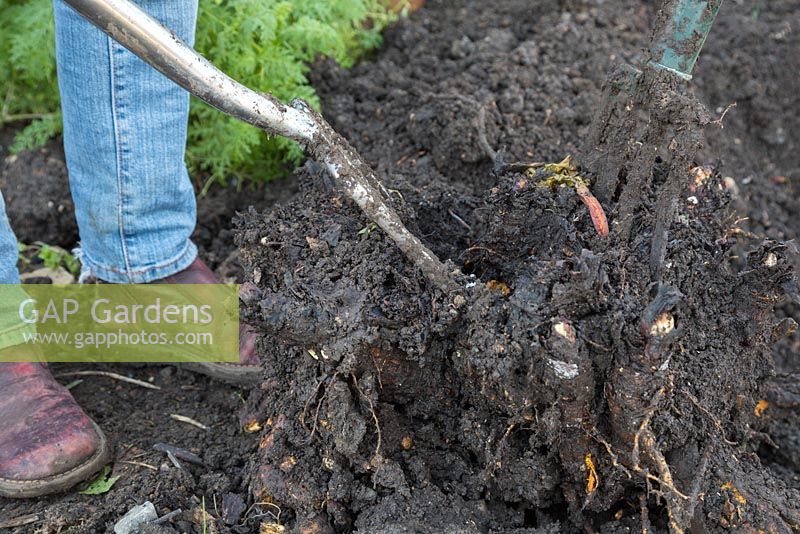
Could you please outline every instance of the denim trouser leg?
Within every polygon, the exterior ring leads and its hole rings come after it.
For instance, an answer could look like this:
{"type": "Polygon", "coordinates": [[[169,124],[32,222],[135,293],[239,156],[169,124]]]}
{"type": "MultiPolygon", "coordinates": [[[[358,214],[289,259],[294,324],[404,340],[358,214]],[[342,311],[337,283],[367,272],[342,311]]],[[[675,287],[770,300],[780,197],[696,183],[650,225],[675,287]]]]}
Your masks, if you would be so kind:
{"type": "MultiPolygon", "coordinates": [[[[11,284],[19,284],[19,274],[17,269],[18,251],[18,244],[7,218],[2,194],[0,191],[0,352],[9,347],[15,346],[22,342],[23,333],[30,330],[27,325],[19,321],[17,313],[17,304],[24,295],[20,286],[11,284]]],[[[3,367],[4,363],[0,363],[0,373],[3,367]]]]}
{"type": "Polygon", "coordinates": [[[18,284],[20,280],[17,268],[18,254],[18,244],[7,218],[2,192],[0,192],[0,284],[18,284]]]}
{"type": "MultiPolygon", "coordinates": [[[[56,49],[64,128],[64,144],[71,187],[81,239],[79,253],[83,266],[82,279],[91,276],[112,283],[144,283],[171,275],[187,267],[196,257],[197,249],[189,239],[196,222],[195,196],[184,162],[189,95],[85,20],[60,0],[55,0],[56,49]]],[[[189,43],[193,42],[198,0],[138,0],[139,5],[189,43]]]]}

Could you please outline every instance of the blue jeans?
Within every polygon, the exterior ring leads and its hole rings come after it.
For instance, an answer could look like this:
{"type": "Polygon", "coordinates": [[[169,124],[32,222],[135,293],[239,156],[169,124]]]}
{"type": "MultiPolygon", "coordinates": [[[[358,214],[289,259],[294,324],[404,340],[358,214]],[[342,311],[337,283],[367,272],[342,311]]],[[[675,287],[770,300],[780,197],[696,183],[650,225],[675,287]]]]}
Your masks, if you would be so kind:
{"type": "MultiPolygon", "coordinates": [[[[57,66],[63,118],[63,137],[70,183],[80,234],[80,245],[76,252],[82,263],[82,279],[92,276],[111,283],[145,283],[171,275],[187,267],[196,257],[197,249],[190,239],[196,220],[195,196],[184,162],[189,95],[85,20],[62,1],[55,0],[57,66]]],[[[138,0],[139,5],[189,43],[193,43],[198,0],[138,0]]],[[[17,244],[5,215],[0,197],[0,283],[17,283],[17,244]]]]}

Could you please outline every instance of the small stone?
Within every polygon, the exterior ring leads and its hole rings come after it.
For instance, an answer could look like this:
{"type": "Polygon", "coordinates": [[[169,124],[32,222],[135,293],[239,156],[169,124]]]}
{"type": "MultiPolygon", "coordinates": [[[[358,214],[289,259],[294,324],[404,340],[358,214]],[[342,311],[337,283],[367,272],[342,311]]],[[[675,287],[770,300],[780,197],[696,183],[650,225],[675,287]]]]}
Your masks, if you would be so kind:
{"type": "Polygon", "coordinates": [[[573,326],[569,323],[565,321],[560,321],[553,324],[552,328],[553,332],[562,338],[566,339],[570,344],[574,344],[577,338],[575,330],[573,326]]]}
{"type": "Polygon", "coordinates": [[[233,525],[239,522],[240,517],[245,510],[246,506],[243,499],[240,495],[232,493],[225,493],[222,498],[222,518],[225,524],[229,525],[233,525]]]}
{"type": "Polygon", "coordinates": [[[129,510],[114,526],[114,534],[134,534],[138,532],[140,525],[156,520],[158,515],[154,506],[150,501],[145,501],[144,503],[129,510]]]}
{"type": "Polygon", "coordinates": [[[54,269],[46,267],[39,268],[29,273],[24,273],[20,275],[20,280],[25,281],[41,278],[48,278],[52,284],[59,285],[67,285],[75,283],[75,277],[61,266],[54,269]]]}
{"type": "Polygon", "coordinates": [[[564,380],[571,380],[577,377],[579,373],[579,369],[576,364],[553,359],[548,359],[548,363],[554,371],[557,377],[564,380]]]}

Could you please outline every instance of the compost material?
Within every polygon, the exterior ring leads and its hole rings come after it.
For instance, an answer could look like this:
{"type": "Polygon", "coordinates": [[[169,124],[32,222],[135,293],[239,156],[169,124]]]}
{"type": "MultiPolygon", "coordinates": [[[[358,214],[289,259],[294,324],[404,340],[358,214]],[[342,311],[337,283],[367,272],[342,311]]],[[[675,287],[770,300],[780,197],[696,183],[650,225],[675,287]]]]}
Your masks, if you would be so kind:
{"type": "MultiPolygon", "coordinates": [[[[125,370],[165,388],[155,393],[88,379],[74,389],[79,400],[118,443],[115,473],[124,475],[107,496],[68,495],[35,502],[0,501],[0,519],[38,514],[39,520],[19,530],[104,532],[135,505],[150,499],[160,515],[182,509],[160,532],[282,532],[428,533],[685,532],[793,532],[800,523],[797,350],[793,274],[798,258],[789,242],[800,228],[792,182],[799,177],[791,152],[794,115],[780,111],[797,104],[796,79],[776,66],[793,58],[800,18],[795,1],[769,2],[755,16],[750,5],[726,3],[698,66],[697,88],[706,113],[690,91],[654,84],[650,96],[672,91],[699,113],[682,121],[676,110],[641,101],[633,124],[653,115],[669,136],[681,124],[712,123],[735,101],[722,123],[705,126],[706,146],[695,155],[693,142],[655,147],[646,155],[622,134],[625,150],[613,175],[597,161],[596,147],[609,146],[595,120],[611,65],[636,61],[655,15],[652,2],[514,2],[434,2],[387,30],[383,50],[349,72],[323,63],[312,72],[327,118],[375,168],[389,199],[410,230],[449,266],[458,291],[438,291],[312,162],[296,173],[297,193],[275,206],[243,212],[233,232],[226,230],[225,208],[213,208],[222,232],[208,222],[200,229],[205,252],[228,258],[234,232],[245,277],[245,314],[264,334],[260,347],[266,378],[256,391],[243,392],[177,371],[125,370]],[[667,184],[674,189],[674,217],[665,222],[663,259],[651,259],[661,194],[667,184]],[[601,237],[578,187],[583,184],[600,199],[611,232],[601,237]],[[205,466],[182,461],[179,469],[152,447],[161,442],[198,454],[205,466]],[[195,417],[213,429],[178,428],[170,412],[195,417]],[[597,190],[599,182],[615,183],[609,194],[597,190]],[[570,154],[574,165],[552,166],[570,154]]],[[[618,136],[621,114],[609,120],[618,136]]]]}
{"type": "MultiPolygon", "coordinates": [[[[397,532],[696,531],[742,528],[790,533],[800,522],[796,493],[781,470],[764,469],[755,453],[770,437],[761,432],[770,402],[791,410],[794,387],[773,381],[772,345],[795,329],[792,320],[778,321],[773,308],[795,295],[791,245],[746,233],[732,203],[736,184],[725,180],[717,166],[696,160],[703,130],[713,120],[693,94],[661,74],[646,72],[632,96],[591,127],[603,72],[592,53],[575,66],[575,55],[596,45],[594,28],[615,24],[589,3],[560,14],[558,2],[523,5],[490,6],[456,5],[429,6],[413,26],[401,25],[388,33],[389,46],[378,59],[344,75],[335,69],[318,73],[317,86],[331,91],[327,114],[373,164],[406,224],[439,256],[449,261],[461,290],[442,292],[430,286],[394,245],[310,164],[298,175],[303,193],[282,207],[241,217],[237,241],[249,283],[245,298],[249,319],[265,333],[262,356],[267,360],[267,381],[249,400],[242,424],[266,423],[251,482],[256,499],[291,511],[294,526],[304,532],[397,532]],[[586,178],[599,185],[613,232],[603,238],[577,191],[586,178]],[[579,166],[564,176],[560,166],[507,164],[514,161],[557,162],[574,153],[579,166]],[[493,28],[480,27],[491,12],[493,28]]],[[[625,49],[620,38],[605,34],[609,48],[625,49]]]]}

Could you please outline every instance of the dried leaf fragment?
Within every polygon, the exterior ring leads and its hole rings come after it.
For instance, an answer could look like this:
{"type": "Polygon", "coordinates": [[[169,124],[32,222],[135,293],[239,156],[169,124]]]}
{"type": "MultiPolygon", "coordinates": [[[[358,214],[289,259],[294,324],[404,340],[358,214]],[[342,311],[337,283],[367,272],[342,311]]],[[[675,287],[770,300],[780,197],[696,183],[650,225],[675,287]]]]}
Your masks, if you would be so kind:
{"type": "Polygon", "coordinates": [[[609,231],[607,219],[601,204],[593,194],[591,193],[586,185],[582,183],[576,183],[576,191],[578,195],[587,208],[595,228],[599,236],[603,237],[608,235],[609,231]]]}
{"type": "Polygon", "coordinates": [[[246,433],[254,433],[259,431],[263,428],[261,424],[261,423],[255,420],[251,420],[245,425],[244,429],[246,433]]]}
{"type": "Polygon", "coordinates": [[[510,295],[511,291],[508,285],[504,283],[497,280],[489,280],[486,284],[487,289],[501,293],[502,295],[506,297],[510,295]]]}
{"type": "Polygon", "coordinates": [[[592,493],[596,491],[599,485],[599,478],[597,474],[596,467],[594,461],[590,452],[585,454],[585,463],[587,470],[587,476],[586,493],[588,494],[592,493]]]}
{"type": "Polygon", "coordinates": [[[754,409],[754,415],[757,417],[762,417],[764,413],[769,407],[769,402],[764,399],[760,399],[757,403],[754,409]]]}

